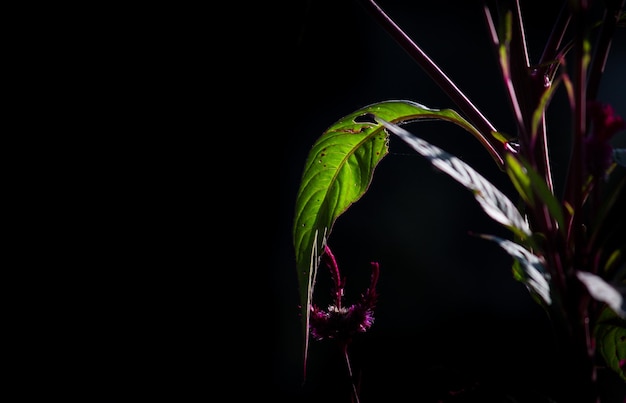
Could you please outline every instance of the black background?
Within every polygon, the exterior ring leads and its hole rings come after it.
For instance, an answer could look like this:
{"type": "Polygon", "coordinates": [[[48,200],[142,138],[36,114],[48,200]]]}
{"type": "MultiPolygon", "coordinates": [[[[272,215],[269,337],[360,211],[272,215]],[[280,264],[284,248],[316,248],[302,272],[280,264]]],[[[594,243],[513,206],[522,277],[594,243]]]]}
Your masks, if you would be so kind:
{"type": "MultiPolygon", "coordinates": [[[[6,58],[22,75],[10,75],[11,133],[25,143],[7,147],[7,179],[19,185],[4,192],[15,203],[4,212],[15,225],[7,230],[5,281],[6,384],[14,401],[149,402],[266,401],[296,403],[350,403],[350,390],[343,359],[332,342],[311,343],[306,383],[302,378],[302,338],[292,230],[296,195],[307,154],[316,139],[338,119],[366,105],[390,99],[408,99],[433,108],[457,108],[355,0],[292,0],[285,2],[154,3],[29,6],[7,41],[20,51],[6,58]]],[[[349,350],[363,403],[400,401],[434,402],[541,402],[568,389],[548,320],[521,283],[511,277],[511,258],[496,245],[468,233],[511,235],[486,216],[467,189],[436,170],[412,150],[391,137],[390,154],[378,165],[369,192],[338,219],[329,240],[347,284],[345,302],[351,305],[368,285],[371,261],[380,262],[379,300],[372,329],[356,338],[349,350]]],[[[515,129],[478,1],[461,0],[423,1],[381,0],[381,5],[478,106],[500,131],[512,133],[515,129]]],[[[469,163],[512,198],[515,191],[478,142],[459,127],[442,122],[423,122],[406,128],[469,163]]],[[[626,118],[626,34],[616,36],[599,97],[626,118]]],[[[555,182],[560,190],[567,163],[569,125],[564,93],[558,92],[549,111],[548,128],[553,144],[555,182]]],[[[561,1],[522,1],[532,61],[537,59],[561,1]]],[[[329,278],[321,271],[315,296],[321,304],[328,296],[329,278]]],[[[618,397],[603,403],[622,403],[618,397]]]]}
{"type": "MultiPolygon", "coordinates": [[[[23,344],[9,373],[22,382],[20,392],[27,401],[51,399],[106,403],[150,401],[186,402],[267,400],[293,403],[350,402],[350,390],[343,359],[332,342],[311,343],[306,383],[302,378],[302,338],[292,230],[296,195],[307,154],[316,139],[338,119],[370,103],[403,98],[434,108],[457,108],[355,0],[292,0],[285,4],[254,2],[201,6],[160,4],[84,9],[79,19],[66,12],[67,25],[60,35],[36,35],[36,42],[45,50],[50,72],[42,78],[54,108],[46,119],[35,115],[44,126],[41,132],[59,151],[41,147],[51,161],[23,186],[36,189],[21,230],[42,244],[35,249],[18,237],[27,269],[17,270],[25,279],[14,304],[26,306],[15,333],[23,344]],[[50,127],[75,134],[72,138],[50,134],[50,127]],[[72,100],[60,103],[58,93],[72,100]]],[[[472,237],[469,232],[510,236],[482,211],[468,190],[435,169],[412,150],[391,137],[389,154],[377,167],[369,192],[338,219],[329,240],[346,282],[345,303],[352,304],[368,285],[371,261],[380,262],[379,297],[373,328],[355,339],[349,351],[363,403],[401,401],[437,402],[460,401],[539,403],[567,389],[549,322],[522,285],[511,277],[511,258],[494,243],[472,237]]],[[[500,131],[511,133],[515,129],[478,1],[413,2],[386,0],[379,3],[478,106],[500,131]]],[[[516,192],[476,140],[454,125],[439,121],[407,125],[408,130],[466,161],[512,198],[516,192]]],[[[554,147],[554,172],[557,191],[567,166],[569,124],[564,93],[558,92],[549,111],[548,128],[554,147]]],[[[608,63],[599,97],[626,117],[624,69],[626,40],[621,30],[608,63]]],[[[536,60],[560,5],[525,1],[532,60],[536,60]]],[[[328,296],[329,278],[321,271],[315,295],[321,305],[328,296]]]]}
{"type": "MultiPolygon", "coordinates": [[[[392,137],[389,155],[380,163],[368,193],[337,220],[329,241],[346,281],[346,303],[353,302],[368,285],[370,260],[380,262],[379,300],[372,329],[356,338],[350,348],[350,356],[360,387],[361,403],[397,400],[427,402],[451,401],[514,402],[544,402],[547,395],[557,399],[568,381],[559,377],[559,360],[550,325],[541,308],[533,302],[523,285],[512,279],[509,256],[496,245],[469,235],[469,231],[509,237],[507,232],[485,215],[468,191],[448,177],[434,170],[425,160],[392,137]]],[[[287,6],[278,22],[267,29],[277,30],[281,64],[272,66],[270,89],[281,88],[280,96],[263,110],[279,136],[275,150],[280,150],[278,172],[280,197],[269,275],[271,295],[272,338],[267,346],[272,357],[269,399],[276,401],[305,402],[349,402],[350,390],[342,355],[331,341],[311,343],[306,382],[302,382],[302,345],[294,255],[291,236],[295,198],[308,150],[325,129],[341,117],[371,103],[392,99],[409,99],[434,108],[457,108],[446,96],[356,1],[293,1],[287,6]]],[[[513,123],[479,2],[458,1],[418,2],[380,1],[380,5],[453,80],[501,132],[514,133],[513,123]]],[[[474,138],[453,125],[436,121],[409,126],[412,132],[465,160],[512,198],[514,189],[474,138]]],[[[620,116],[626,116],[625,84],[621,70],[626,65],[625,34],[620,31],[609,58],[599,98],[613,105],[620,116]]],[[[531,61],[537,61],[561,2],[523,3],[531,61]]],[[[554,176],[558,192],[566,167],[568,122],[564,93],[559,91],[549,112],[548,128],[554,147],[554,176]]],[[[323,301],[329,283],[325,272],[320,272],[316,297],[323,301]]],[[[608,402],[621,402],[621,389],[608,402]]]]}

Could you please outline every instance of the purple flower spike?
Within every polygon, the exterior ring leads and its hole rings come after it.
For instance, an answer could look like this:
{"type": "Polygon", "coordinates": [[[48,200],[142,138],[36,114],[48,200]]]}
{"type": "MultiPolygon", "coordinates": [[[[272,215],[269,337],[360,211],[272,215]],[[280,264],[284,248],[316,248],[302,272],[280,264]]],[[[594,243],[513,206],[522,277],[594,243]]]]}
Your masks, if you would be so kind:
{"type": "Polygon", "coordinates": [[[347,345],[355,334],[365,332],[374,324],[374,309],[377,299],[376,285],[379,277],[379,265],[376,261],[371,263],[372,273],[370,285],[359,301],[348,308],[343,308],[341,302],[345,283],[342,284],[338,265],[329,247],[325,247],[324,261],[330,269],[335,288],[334,293],[336,298],[335,303],[330,305],[326,312],[313,304],[311,308],[310,327],[312,337],[317,340],[334,339],[347,345]]]}

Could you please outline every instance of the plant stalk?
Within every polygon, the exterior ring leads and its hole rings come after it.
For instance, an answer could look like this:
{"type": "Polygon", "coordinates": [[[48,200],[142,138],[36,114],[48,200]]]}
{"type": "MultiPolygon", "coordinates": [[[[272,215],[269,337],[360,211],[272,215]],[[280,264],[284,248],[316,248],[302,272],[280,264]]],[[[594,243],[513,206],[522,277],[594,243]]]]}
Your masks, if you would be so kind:
{"type": "Polygon", "coordinates": [[[376,3],[374,0],[358,0],[375,19],[418,64],[431,78],[452,100],[466,116],[469,121],[475,126],[482,135],[479,139],[484,146],[498,164],[501,170],[503,166],[503,158],[504,146],[491,135],[492,132],[497,132],[496,128],[489,121],[454,83],[425,53],[376,3]]]}

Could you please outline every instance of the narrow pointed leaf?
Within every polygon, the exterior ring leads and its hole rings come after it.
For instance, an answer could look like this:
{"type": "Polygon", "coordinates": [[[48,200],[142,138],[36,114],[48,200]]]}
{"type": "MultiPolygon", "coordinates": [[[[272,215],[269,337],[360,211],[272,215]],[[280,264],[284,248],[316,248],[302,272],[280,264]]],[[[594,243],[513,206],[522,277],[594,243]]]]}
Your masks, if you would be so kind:
{"type": "Polygon", "coordinates": [[[505,170],[521,198],[531,207],[534,207],[535,203],[530,179],[522,165],[516,158],[509,154],[505,155],[505,170]]]}
{"type": "Polygon", "coordinates": [[[383,119],[377,118],[387,129],[403,140],[420,154],[430,160],[433,165],[472,191],[476,199],[484,210],[491,218],[507,227],[522,239],[526,239],[531,233],[528,223],[522,216],[513,203],[504,194],[470,166],[461,160],[422,139],[415,136],[406,130],[395,124],[387,122],[383,119]]]}
{"type": "Polygon", "coordinates": [[[605,281],[600,277],[592,273],[584,271],[577,271],[576,274],[577,278],[583,283],[592,297],[597,300],[605,303],[619,316],[626,319],[626,305],[623,292],[621,292],[616,288],[605,281]]]}
{"type": "MultiPolygon", "coordinates": [[[[603,269],[605,273],[609,272],[613,267],[619,260],[621,258],[622,252],[620,249],[615,249],[609,256],[605,264],[603,269]]],[[[625,273],[626,275],[626,266],[623,266],[622,269],[625,273]]],[[[621,277],[617,277],[618,279],[621,277]]]]}
{"type": "Polygon", "coordinates": [[[534,207],[538,201],[542,204],[546,206],[550,215],[557,223],[561,231],[565,230],[564,214],[560,204],[557,199],[551,191],[543,178],[525,161],[521,161],[512,154],[505,155],[505,169],[510,178],[521,197],[529,206],[534,207]]]}
{"type": "Polygon", "coordinates": [[[519,262],[523,270],[523,274],[518,271],[515,277],[519,279],[526,285],[530,292],[535,294],[541,298],[545,304],[550,305],[552,302],[550,291],[550,276],[544,267],[541,259],[520,245],[514,242],[494,236],[488,235],[481,235],[482,238],[494,241],[508,253],[519,262]]]}
{"type": "Polygon", "coordinates": [[[531,134],[532,142],[536,141],[537,134],[540,126],[543,120],[545,113],[552,98],[560,84],[562,80],[561,76],[553,80],[551,84],[546,87],[545,86],[538,105],[534,110],[532,118],[531,134]]]}

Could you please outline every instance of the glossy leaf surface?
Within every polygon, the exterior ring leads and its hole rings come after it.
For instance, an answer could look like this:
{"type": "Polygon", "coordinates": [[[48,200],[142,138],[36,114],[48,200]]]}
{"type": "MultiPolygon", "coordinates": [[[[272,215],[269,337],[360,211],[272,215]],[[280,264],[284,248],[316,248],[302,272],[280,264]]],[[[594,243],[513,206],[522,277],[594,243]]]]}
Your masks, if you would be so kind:
{"type": "Polygon", "coordinates": [[[305,367],[308,344],[310,307],[315,284],[315,276],[319,262],[320,255],[337,218],[364,195],[370,185],[376,165],[388,154],[388,135],[383,126],[367,116],[374,115],[390,122],[404,122],[425,119],[438,119],[452,122],[463,127],[484,144],[485,139],[480,133],[454,111],[447,109],[442,110],[432,109],[411,101],[393,100],[370,105],[344,117],[328,128],[314,144],[308,155],[296,200],[293,237],[299,286],[301,309],[305,338],[305,367]]]}

